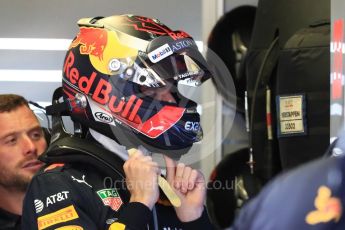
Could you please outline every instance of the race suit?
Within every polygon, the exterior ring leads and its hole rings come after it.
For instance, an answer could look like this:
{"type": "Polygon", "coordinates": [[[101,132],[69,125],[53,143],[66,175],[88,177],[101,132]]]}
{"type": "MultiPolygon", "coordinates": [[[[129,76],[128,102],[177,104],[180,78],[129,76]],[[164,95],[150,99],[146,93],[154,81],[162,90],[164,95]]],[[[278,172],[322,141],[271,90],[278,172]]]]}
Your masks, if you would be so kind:
{"type": "Polygon", "coordinates": [[[63,164],[53,164],[43,169],[33,178],[24,201],[23,218],[23,229],[33,230],[68,229],[102,230],[111,229],[158,229],[162,230],[199,229],[213,229],[209,221],[206,210],[199,219],[186,223],[182,223],[177,217],[173,207],[157,203],[153,211],[146,206],[137,202],[129,203],[129,193],[127,189],[122,175],[116,175],[110,176],[99,171],[92,164],[76,163],[67,163],[63,164]]]}

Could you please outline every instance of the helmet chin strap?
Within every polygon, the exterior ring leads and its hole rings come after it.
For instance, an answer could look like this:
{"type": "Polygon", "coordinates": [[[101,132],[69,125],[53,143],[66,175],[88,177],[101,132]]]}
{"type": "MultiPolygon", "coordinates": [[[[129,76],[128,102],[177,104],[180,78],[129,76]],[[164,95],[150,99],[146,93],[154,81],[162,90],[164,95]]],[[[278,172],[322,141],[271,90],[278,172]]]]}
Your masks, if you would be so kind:
{"type": "Polygon", "coordinates": [[[128,157],[128,153],[125,147],[119,144],[115,141],[104,135],[90,128],[89,131],[93,138],[108,150],[114,153],[124,160],[127,160],[129,156],[128,157]]]}
{"type": "MultiPolygon", "coordinates": [[[[125,146],[119,144],[115,141],[108,137],[90,128],[89,127],[89,131],[93,138],[98,142],[104,147],[108,150],[112,152],[124,160],[128,160],[129,156],[128,151],[127,151],[125,146]]],[[[136,148],[139,150],[145,155],[148,156],[152,156],[152,153],[143,146],[141,145],[140,145],[136,148]]],[[[166,171],[164,168],[162,171],[162,175],[166,176],[166,171]]]]}
{"type": "MultiPolygon", "coordinates": [[[[114,153],[124,160],[126,160],[129,158],[128,151],[127,151],[125,146],[121,145],[112,139],[90,128],[89,127],[89,131],[93,138],[108,150],[114,153]]],[[[140,145],[136,148],[139,150],[144,154],[142,155],[151,156],[152,154],[152,152],[151,152],[143,146],[141,145],[140,145]]]]}

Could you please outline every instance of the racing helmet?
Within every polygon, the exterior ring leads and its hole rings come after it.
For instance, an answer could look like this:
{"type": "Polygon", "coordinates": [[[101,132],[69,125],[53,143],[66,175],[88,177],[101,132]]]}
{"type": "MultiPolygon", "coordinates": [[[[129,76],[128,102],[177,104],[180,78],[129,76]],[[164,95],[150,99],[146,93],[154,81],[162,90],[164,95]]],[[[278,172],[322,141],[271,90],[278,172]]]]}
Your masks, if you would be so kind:
{"type": "Polygon", "coordinates": [[[156,19],[132,15],[118,15],[106,17],[85,18],[78,21],[79,31],[70,45],[64,60],[62,89],[64,100],[70,102],[70,115],[73,121],[79,123],[84,127],[91,128],[127,147],[136,147],[140,144],[153,152],[159,152],[177,158],[186,153],[193,144],[202,139],[202,129],[200,125],[200,115],[197,110],[197,103],[188,98],[185,93],[181,93],[180,86],[196,87],[212,76],[205,60],[199,51],[195,42],[191,36],[185,32],[172,30],[156,19]]]}

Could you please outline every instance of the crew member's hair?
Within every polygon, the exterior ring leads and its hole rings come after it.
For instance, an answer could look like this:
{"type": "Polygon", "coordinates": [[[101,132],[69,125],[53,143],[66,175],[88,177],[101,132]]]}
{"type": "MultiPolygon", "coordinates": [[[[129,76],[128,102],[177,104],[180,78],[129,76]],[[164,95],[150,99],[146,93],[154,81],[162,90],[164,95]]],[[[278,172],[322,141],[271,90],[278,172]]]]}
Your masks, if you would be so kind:
{"type": "Polygon", "coordinates": [[[28,102],[25,98],[19,95],[13,94],[0,94],[0,113],[9,112],[19,107],[24,105],[28,107],[29,107],[28,102]]]}

